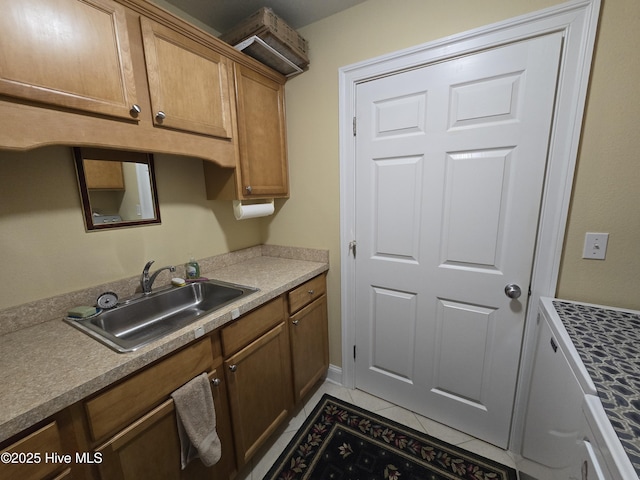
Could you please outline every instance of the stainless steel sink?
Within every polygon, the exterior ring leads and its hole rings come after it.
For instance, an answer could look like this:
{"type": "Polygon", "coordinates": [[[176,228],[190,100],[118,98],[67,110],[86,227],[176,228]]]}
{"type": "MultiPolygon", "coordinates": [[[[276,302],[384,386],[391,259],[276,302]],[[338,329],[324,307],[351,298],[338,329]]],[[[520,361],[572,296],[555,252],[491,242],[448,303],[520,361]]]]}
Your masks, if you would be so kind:
{"type": "Polygon", "coordinates": [[[234,301],[259,290],[255,288],[218,281],[205,281],[172,288],[136,298],[93,316],[81,319],[66,317],[65,321],[118,352],[130,352],[188,325],[204,315],[212,312],[234,301]]]}

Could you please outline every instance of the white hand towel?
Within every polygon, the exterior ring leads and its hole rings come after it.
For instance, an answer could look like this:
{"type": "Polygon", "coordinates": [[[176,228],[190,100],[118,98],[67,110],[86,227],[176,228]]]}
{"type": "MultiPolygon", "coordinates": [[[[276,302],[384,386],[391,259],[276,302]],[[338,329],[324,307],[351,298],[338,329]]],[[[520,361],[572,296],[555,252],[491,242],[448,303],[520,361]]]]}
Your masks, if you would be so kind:
{"type": "Polygon", "coordinates": [[[211,390],[207,374],[203,373],[175,391],[171,395],[175,405],[178,431],[181,445],[181,465],[183,470],[189,462],[195,458],[200,457],[205,466],[210,466],[216,463],[221,457],[221,449],[220,440],[216,431],[216,418],[211,390]]]}

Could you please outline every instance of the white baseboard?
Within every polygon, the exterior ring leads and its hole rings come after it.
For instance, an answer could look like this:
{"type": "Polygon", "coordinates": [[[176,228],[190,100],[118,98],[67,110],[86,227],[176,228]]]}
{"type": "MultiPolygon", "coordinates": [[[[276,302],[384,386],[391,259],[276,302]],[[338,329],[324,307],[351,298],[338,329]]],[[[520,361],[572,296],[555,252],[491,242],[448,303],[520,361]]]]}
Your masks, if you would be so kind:
{"type": "Polygon", "coordinates": [[[342,378],[343,373],[342,372],[342,368],[334,365],[330,364],[327,373],[326,380],[339,385],[343,385],[342,378]]]}

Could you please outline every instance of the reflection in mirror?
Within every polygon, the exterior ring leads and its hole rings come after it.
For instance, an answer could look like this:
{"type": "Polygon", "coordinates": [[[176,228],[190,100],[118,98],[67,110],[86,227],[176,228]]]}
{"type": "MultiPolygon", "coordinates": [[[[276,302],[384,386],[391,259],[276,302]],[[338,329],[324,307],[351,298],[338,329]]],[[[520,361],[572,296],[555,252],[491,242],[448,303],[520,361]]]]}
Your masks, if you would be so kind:
{"type": "Polygon", "coordinates": [[[143,225],[160,223],[160,214],[156,188],[153,158],[152,154],[114,150],[91,148],[73,148],[86,228],[88,230],[98,230],[108,228],[143,225]]]}

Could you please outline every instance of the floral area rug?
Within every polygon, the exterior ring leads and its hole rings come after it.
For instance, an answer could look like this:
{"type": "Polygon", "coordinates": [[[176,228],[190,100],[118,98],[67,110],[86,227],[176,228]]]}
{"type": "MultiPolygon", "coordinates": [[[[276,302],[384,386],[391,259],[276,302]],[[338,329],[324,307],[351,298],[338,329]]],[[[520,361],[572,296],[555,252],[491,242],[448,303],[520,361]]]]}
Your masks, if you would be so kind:
{"type": "Polygon", "coordinates": [[[516,480],[516,470],[464,450],[325,394],[268,473],[265,480],[421,480],[516,480]]]}

